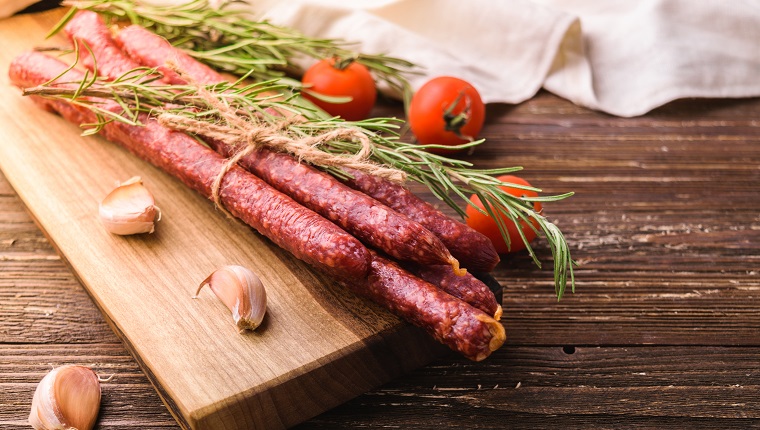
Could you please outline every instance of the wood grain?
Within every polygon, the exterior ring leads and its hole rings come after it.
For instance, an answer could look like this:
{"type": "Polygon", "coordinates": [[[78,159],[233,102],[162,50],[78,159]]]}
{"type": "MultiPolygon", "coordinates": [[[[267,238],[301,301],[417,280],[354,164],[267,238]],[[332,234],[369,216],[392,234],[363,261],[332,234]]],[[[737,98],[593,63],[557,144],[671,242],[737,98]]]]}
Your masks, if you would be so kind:
{"type": "MultiPolygon", "coordinates": [[[[760,99],[678,101],[639,118],[621,119],[582,109],[544,92],[520,106],[491,105],[484,134],[488,141],[467,159],[481,166],[523,165],[523,177],[550,192],[576,191],[575,196],[565,202],[546,205],[547,214],[562,227],[580,264],[576,271],[577,291],[558,303],[552,298],[551,271],[536,268],[524,254],[505,259],[494,272],[505,287],[505,322],[508,344],[485,362],[476,364],[449,355],[294,427],[300,430],[369,428],[441,429],[581,429],[660,428],[743,429],[760,428],[760,330],[760,99]]],[[[92,302],[25,212],[23,205],[5,179],[0,179],[0,349],[0,428],[24,429],[32,392],[45,369],[69,362],[93,363],[105,376],[115,372],[115,379],[104,387],[108,395],[97,427],[107,429],[148,428],[178,428],[134,360],[100,317],[92,302]],[[34,308],[41,303],[58,311],[49,314],[34,308]]],[[[549,264],[546,242],[540,240],[535,246],[541,259],[549,264]]],[[[398,105],[382,106],[378,113],[399,113],[398,105]]]]}

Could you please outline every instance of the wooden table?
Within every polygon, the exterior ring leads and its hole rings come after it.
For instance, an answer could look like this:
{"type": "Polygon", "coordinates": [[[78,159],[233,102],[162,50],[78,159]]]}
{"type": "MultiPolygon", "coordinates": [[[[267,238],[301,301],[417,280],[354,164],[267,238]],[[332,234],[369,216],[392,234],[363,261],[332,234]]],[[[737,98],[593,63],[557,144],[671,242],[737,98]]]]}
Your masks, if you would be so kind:
{"type": "MultiPolygon", "coordinates": [[[[577,192],[569,201],[545,205],[546,214],[565,231],[577,261],[576,292],[557,303],[553,295],[550,254],[545,241],[536,242],[537,252],[548,268],[538,270],[525,254],[505,258],[494,274],[505,286],[506,345],[483,363],[473,363],[452,354],[300,425],[298,429],[411,428],[697,428],[744,429],[760,425],[760,99],[678,101],[640,118],[621,119],[586,110],[543,92],[521,106],[489,106],[484,145],[467,158],[480,166],[525,166],[522,176],[548,193],[577,192]]],[[[111,370],[115,377],[103,385],[104,397],[98,428],[179,428],[131,356],[108,327],[82,287],[28,215],[9,183],[0,175],[0,428],[28,428],[26,420],[36,384],[51,367],[75,361],[111,370]]]]}

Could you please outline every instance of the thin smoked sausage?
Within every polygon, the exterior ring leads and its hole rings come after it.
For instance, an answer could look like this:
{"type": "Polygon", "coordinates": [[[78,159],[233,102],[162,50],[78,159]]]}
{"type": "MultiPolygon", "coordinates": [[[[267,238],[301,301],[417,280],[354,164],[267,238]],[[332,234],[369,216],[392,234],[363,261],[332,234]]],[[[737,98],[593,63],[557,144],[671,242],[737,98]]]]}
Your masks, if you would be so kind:
{"type": "Polygon", "coordinates": [[[426,281],[437,286],[451,295],[460,299],[494,317],[494,319],[499,320],[503,311],[494,294],[488,286],[470,273],[460,276],[454,273],[450,266],[442,265],[420,265],[410,264],[405,266],[409,271],[426,281]]]}
{"type": "Polygon", "coordinates": [[[366,283],[347,283],[347,286],[358,294],[362,295],[387,308],[393,313],[425,331],[440,342],[471,360],[480,361],[502,346],[506,339],[505,331],[503,325],[490,316],[459,299],[452,296],[433,285],[416,277],[391,261],[380,256],[371,251],[373,256],[369,277],[366,283]]]}
{"type": "Polygon", "coordinates": [[[105,76],[111,76],[115,79],[123,74],[141,66],[123,53],[113,41],[109,28],[105,24],[101,16],[94,12],[88,11],[78,11],[64,27],[64,32],[68,35],[69,39],[76,42],[79,47],[79,63],[91,70],[97,68],[97,74],[105,76]],[[109,58],[108,62],[96,61],[99,56],[109,58]]]}
{"type": "Polygon", "coordinates": [[[466,225],[453,219],[435,208],[429,203],[423,200],[401,185],[355,170],[346,169],[350,176],[344,179],[344,183],[353,188],[361,191],[400,213],[404,214],[421,224],[439,237],[450,252],[459,261],[462,266],[474,271],[491,272],[500,261],[499,256],[491,241],[485,236],[466,225]]]}
{"type": "Polygon", "coordinates": [[[155,68],[162,73],[167,81],[172,84],[184,84],[188,83],[173,70],[167,67],[167,62],[172,61],[182,71],[192,77],[197,84],[213,84],[224,81],[223,76],[204,64],[199,62],[181,50],[173,48],[166,40],[137,25],[130,25],[117,33],[114,37],[115,43],[131,58],[136,62],[142,65],[155,68]]]}

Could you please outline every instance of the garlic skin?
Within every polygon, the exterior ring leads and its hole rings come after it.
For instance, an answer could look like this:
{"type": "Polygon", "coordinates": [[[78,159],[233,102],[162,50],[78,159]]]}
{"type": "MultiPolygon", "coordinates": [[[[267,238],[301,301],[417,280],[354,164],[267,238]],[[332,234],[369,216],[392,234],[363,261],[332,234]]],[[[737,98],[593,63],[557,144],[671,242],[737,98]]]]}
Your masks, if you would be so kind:
{"type": "Polygon", "coordinates": [[[208,284],[212,291],[232,312],[233,319],[240,333],[246,330],[254,330],[262,323],[266,310],[267,304],[266,291],[261,281],[255,273],[243,266],[229,265],[216,270],[199,285],[195,298],[203,287],[208,284]]]}
{"type": "Polygon", "coordinates": [[[29,423],[35,430],[60,430],[65,429],[90,430],[94,427],[100,406],[101,396],[101,390],[99,378],[92,370],[86,367],[73,365],[65,365],[54,369],[45,376],[38,385],[33,397],[31,411],[29,417],[29,423]]]}
{"type": "Polygon", "coordinates": [[[153,196],[143,184],[140,177],[135,176],[118,186],[106,196],[99,206],[99,212],[101,220],[108,231],[118,235],[128,235],[154,232],[154,222],[160,220],[160,209],[156,207],[153,196]]]}

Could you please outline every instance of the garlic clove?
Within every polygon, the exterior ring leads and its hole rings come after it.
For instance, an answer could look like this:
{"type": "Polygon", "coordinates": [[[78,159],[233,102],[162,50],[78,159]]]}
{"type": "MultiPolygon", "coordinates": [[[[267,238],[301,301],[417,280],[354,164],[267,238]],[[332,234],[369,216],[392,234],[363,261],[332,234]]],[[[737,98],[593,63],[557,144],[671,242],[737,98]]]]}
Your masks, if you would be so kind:
{"type": "Polygon", "coordinates": [[[232,265],[223,267],[215,271],[201,283],[196,292],[196,296],[207,283],[214,294],[230,309],[235,323],[241,333],[246,330],[255,330],[262,322],[266,312],[267,302],[265,288],[257,275],[246,267],[232,265]]]}
{"type": "Polygon", "coordinates": [[[140,177],[133,177],[118,186],[106,196],[99,206],[99,212],[101,220],[108,231],[118,235],[127,235],[145,233],[152,233],[154,229],[154,222],[160,220],[160,210],[155,206],[155,202],[151,193],[143,184],[140,177]]]}
{"type": "Polygon", "coordinates": [[[45,376],[38,385],[33,398],[29,421],[30,425],[37,430],[70,429],[89,430],[94,427],[100,406],[101,396],[100,382],[96,374],[90,369],[86,367],[73,365],[66,365],[54,369],[45,376]]]}

